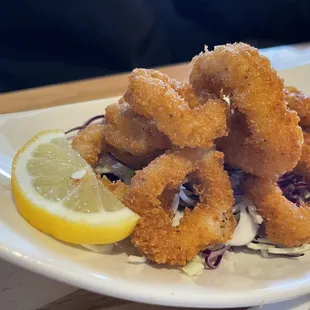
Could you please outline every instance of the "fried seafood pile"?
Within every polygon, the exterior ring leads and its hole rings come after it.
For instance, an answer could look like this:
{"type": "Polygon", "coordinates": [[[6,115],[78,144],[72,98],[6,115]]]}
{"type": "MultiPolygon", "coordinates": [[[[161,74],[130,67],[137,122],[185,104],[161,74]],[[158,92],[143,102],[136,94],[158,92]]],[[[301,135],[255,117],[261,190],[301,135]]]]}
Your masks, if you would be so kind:
{"type": "Polygon", "coordinates": [[[241,43],[216,47],[214,51],[206,51],[193,58],[189,82],[179,82],[155,70],[135,69],[129,76],[128,89],[120,101],[107,107],[103,123],[87,125],[73,138],[72,145],[95,170],[102,181],[127,206],[139,215],[140,219],[131,237],[133,243],[149,260],[160,264],[183,265],[192,260],[200,253],[208,254],[217,245],[229,245],[241,221],[240,209],[237,216],[235,199],[239,196],[254,203],[254,207],[245,211],[262,217],[264,233],[270,242],[283,246],[294,247],[310,242],[310,209],[308,205],[308,182],[310,175],[310,139],[306,129],[310,122],[310,99],[295,88],[285,86],[267,58],[259,54],[258,50],[246,44],[241,43]],[[242,193],[237,193],[236,185],[231,178],[235,172],[242,176],[238,185],[242,193]]]}

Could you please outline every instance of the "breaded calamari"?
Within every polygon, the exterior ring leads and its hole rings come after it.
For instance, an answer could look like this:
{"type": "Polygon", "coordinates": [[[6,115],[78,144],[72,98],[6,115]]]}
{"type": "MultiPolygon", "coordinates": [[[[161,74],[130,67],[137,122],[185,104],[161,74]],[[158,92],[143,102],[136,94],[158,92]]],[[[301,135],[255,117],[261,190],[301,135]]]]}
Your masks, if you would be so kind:
{"type": "Polygon", "coordinates": [[[284,90],[285,96],[285,100],[287,101],[289,108],[297,112],[298,115],[300,119],[299,125],[303,127],[309,127],[310,125],[310,96],[305,95],[305,94],[294,87],[286,87],[284,90]]]}
{"type": "Polygon", "coordinates": [[[115,104],[109,105],[106,109],[105,134],[105,139],[108,144],[122,151],[130,153],[136,156],[147,156],[154,153],[159,153],[160,150],[165,150],[171,147],[171,144],[168,138],[158,130],[153,122],[135,113],[125,101],[121,104],[115,104]]]}
{"type": "Polygon", "coordinates": [[[127,191],[124,198],[124,203],[141,217],[132,235],[132,242],[150,260],[160,264],[183,265],[194,258],[199,252],[211,244],[224,243],[231,238],[235,227],[235,221],[232,211],[234,200],[229,178],[223,167],[223,154],[216,151],[212,151],[201,155],[201,151],[185,150],[168,152],[154,160],[150,165],[137,173],[127,191]],[[181,185],[185,178],[195,171],[195,180],[200,181],[195,187],[200,200],[192,211],[187,209],[178,226],[172,227],[172,221],[173,214],[170,206],[166,206],[164,202],[160,197],[165,190],[176,188],[181,185]]]}
{"type": "Polygon", "coordinates": [[[72,142],[72,146],[82,157],[89,165],[93,167],[97,164],[98,160],[98,156],[102,153],[105,148],[106,143],[104,137],[104,125],[100,124],[93,124],[88,126],[80,132],[77,136],[73,137],[72,142]]]}
{"type": "Polygon", "coordinates": [[[299,174],[304,176],[308,183],[310,183],[310,133],[303,131],[304,138],[304,142],[302,148],[302,152],[301,157],[299,161],[294,169],[294,171],[298,173],[299,174]]]}
{"type": "Polygon", "coordinates": [[[194,147],[207,148],[212,146],[215,138],[221,137],[227,135],[227,126],[226,126],[228,106],[223,100],[206,98],[209,100],[200,102],[204,97],[197,97],[192,87],[188,84],[180,83],[157,71],[144,69],[136,69],[129,75],[129,85],[124,97],[135,112],[155,122],[158,130],[167,135],[173,144],[182,147],[194,147]]]}
{"type": "Polygon", "coordinates": [[[264,219],[265,230],[269,240],[277,244],[293,247],[301,245],[310,242],[310,206],[306,203],[301,203],[299,207],[294,203],[288,200],[283,194],[276,182],[256,176],[246,176],[244,187],[247,196],[252,200],[257,208],[258,212],[264,219]]]}
{"type": "Polygon", "coordinates": [[[277,179],[278,176],[294,168],[300,157],[303,138],[301,129],[298,125],[299,119],[296,112],[288,109],[284,96],[284,85],[282,80],[271,66],[269,60],[260,54],[257,49],[242,43],[236,43],[216,47],[214,51],[206,51],[195,57],[192,62],[193,68],[189,78],[196,92],[207,91],[219,96],[228,96],[234,109],[245,117],[249,132],[238,130],[230,130],[229,135],[218,143],[219,149],[224,152],[226,161],[231,165],[242,169],[253,174],[267,178],[277,179]]]}

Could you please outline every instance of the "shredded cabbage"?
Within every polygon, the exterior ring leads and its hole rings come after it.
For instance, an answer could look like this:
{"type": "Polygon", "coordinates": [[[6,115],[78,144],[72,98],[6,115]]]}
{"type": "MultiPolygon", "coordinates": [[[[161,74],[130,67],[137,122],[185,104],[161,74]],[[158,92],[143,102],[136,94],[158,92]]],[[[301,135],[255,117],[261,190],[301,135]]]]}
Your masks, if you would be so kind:
{"type": "Polygon", "coordinates": [[[181,200],[182,200],[187,204],[190,206],[196,206],[194,205],[198,202],[196,200],[192,199],[186,195],[185,188],[182,186],[181,186],[179,194],[181,200]]]}
{"type": "Polygon", "coordinates": [[[204,269],[204,260],[198,254],[193,260],[188,263],[188,264],[181,268],[181,270],[189,276],[197,276],[201,274],[204,269]]]}
{"type": "Polygon", "coordinates": [[[180,220],[182,219],[184,215],[184,211],[181,211],[177,210],[172,220],[172,226],[175,227],[179,225],[180,224],[180,220]]]}
{"type": "Polygon", "coordinates": [[[94,169],[97,174],[105,174],[110,173],[115,175],[121,179],[124,183],[129,184],[130,184],[132,178],[135,174],[135,171],[129,168],[107,154],[104,154],[100,157],[98,165],[94,169]]]}
{"type": "Polygon", "coordinates": [[[293,257],[296,256],[300,256],[304,254],[305,252],[310,250],[310,246],[309,244],[305,244],[301,246],[297,247],[294,247],[290,248],[274,244],[259,243],[254,241],[248,244],[247,247],[250,249],[258,251],[262,251],[262,253],[263,257],[265,255],[266,257],[266,252],[272,254],[284,255],[293,257]],[[263,251],[266,251],[265,254],[263,251]]]}
{"type": "Polygon", "coordinates": [[[259,227],[259,225],[254,222],[252,217],[250,213],[248,213],[245,207],[240,208],[239,221],[236,228],[235,229],[232,240],[231,240],[227,243],[232,246],[242,246],[246,245],[254,239],[257,234],[259,227]]]}
{"type": "Polygon", "coordinates": [[[178,210],[180,200],[180,196],[178,192],[177,192],[174,197],[172,203],[171,208],[172,206],[173,215],[174,213],[175,215],[178,210]]]}

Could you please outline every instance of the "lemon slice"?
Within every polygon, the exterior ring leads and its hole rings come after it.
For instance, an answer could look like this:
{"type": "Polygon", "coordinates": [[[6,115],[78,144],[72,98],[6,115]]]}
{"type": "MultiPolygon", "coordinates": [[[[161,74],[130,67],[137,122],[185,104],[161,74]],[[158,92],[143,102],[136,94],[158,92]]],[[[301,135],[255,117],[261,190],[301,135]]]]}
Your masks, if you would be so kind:
{"type": "Polygon", "coordinates": [[[91,168],[77,152],[73,150],[62,130],[51,130],[39,133],[26,143],[15,156],[13,161],[11,182],[13,194],[19,212],[30,224],[41,231],[66,242],[77,244],[105,244],[122,240],[131,234],[139,218],[136,214],[126,207],[99,181],[91,168]]]}

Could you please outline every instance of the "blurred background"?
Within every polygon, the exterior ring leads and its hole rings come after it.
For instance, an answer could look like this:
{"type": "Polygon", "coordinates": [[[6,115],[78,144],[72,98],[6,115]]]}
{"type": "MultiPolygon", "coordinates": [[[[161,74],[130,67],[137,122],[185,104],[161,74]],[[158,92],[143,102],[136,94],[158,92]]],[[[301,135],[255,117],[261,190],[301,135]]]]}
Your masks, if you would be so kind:
{"type": "Polygon", "coordinates": [[[310,41],[310,0],[131,0],[2,0],[0,6],[0,92],[5,92],[82,79],[129,71],[136,67],[151,67],[188,61],[206,45],[211,48],[215,45],[238,41],[247,42],[259,48],[310,41]]]}

